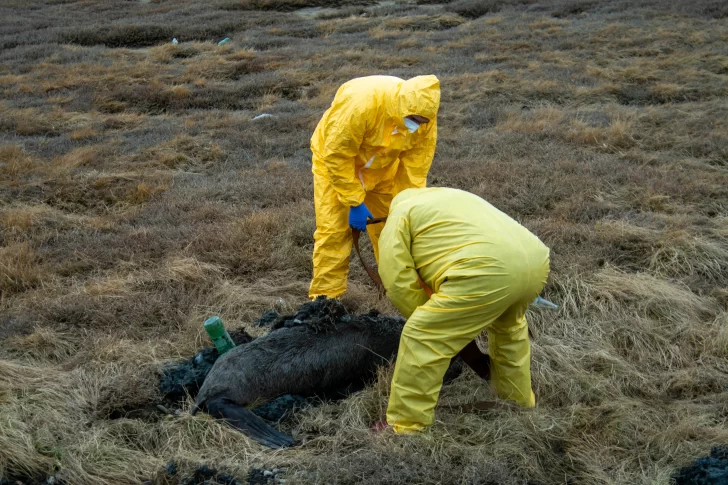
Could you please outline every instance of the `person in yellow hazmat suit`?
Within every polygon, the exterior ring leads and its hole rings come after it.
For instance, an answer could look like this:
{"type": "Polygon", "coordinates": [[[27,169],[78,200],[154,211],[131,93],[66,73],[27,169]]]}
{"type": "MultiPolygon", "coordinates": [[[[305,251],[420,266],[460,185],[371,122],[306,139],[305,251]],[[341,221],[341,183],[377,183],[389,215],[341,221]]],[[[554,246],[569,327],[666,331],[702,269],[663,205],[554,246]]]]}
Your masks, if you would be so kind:
{"type": "MultiPolygon", "coordinates": [[[[372,76],[357,78],[344,83],[338,90],[330,107],[323,115],[311,139],[316,225],[313,259],[313,275],[308,294],[313,299],[319,296],[334,298],[345,293],[352,245],[351,227],[365,231],[367,218],[386,216],[393,196],[403,189],[424,186],[435,153],[440,92],[439,80],[432,74],[404,80],[391,76],[372,76]]],[[[381,228],[369,227],[369,237],[378,261],[378,239],[381,228]]]]}
{"type": "Polygon", "coordinates": [[[507,215],[476,195],[452,188],[405,189],[394,198],[379,241],[380,264],[379,273],[389,298],[407,319],[401,336],[386,416],[387,422],[398,434],[418,431],[431,424],[443,379],[451,359],[483,331],[487,329],[492,381],[499,397],[526,407],[535,407],[530,374],[530,343],[525,312],[544,287],[549,273],[549,249],[534,235],[507,215]],[[433,291],[429,298],[420,281],[433,291]]]}

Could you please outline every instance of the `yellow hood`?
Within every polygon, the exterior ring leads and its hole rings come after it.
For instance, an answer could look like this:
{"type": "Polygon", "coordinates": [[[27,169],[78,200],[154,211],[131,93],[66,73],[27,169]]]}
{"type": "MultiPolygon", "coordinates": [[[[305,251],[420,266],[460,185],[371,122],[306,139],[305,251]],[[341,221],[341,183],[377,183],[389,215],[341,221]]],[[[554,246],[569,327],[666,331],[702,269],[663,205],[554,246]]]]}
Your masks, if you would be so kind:
{"type": "Polygon", "coordinates": [[[432,121],[436,120],[440,101],[440,83],[437,77],[433,75],[426,75],[412,78],[402,82],[392,101],[390,115],[400,122],[407,116],[416,115],[425,117],[432,121]]]}

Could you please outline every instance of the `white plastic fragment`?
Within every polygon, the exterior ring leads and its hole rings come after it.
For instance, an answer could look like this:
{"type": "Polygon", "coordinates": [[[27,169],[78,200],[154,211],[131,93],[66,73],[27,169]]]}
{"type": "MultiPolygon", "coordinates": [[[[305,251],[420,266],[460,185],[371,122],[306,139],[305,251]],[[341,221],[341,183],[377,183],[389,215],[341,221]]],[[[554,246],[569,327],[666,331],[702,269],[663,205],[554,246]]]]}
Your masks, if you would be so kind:
{"type": "Polygon", "coordinates": [[[283,312],[286,307],[286,303],[284,299],[280,297],[279,296],[276,300],[274,305],[274,309],[280,313],[283,312]]]}
{"type": "Polygon", "coordinates": [[[253,120],[256,120],[264,118],[273,117],[274,117],[274,115],[266,113],[264,113],[254,117],[253,120]]]}
{"type": "Polygon", "coordinates": [[[172,39],[172,44],[175,45],[176,45],[180,42],[175,38],[172,39]]]}

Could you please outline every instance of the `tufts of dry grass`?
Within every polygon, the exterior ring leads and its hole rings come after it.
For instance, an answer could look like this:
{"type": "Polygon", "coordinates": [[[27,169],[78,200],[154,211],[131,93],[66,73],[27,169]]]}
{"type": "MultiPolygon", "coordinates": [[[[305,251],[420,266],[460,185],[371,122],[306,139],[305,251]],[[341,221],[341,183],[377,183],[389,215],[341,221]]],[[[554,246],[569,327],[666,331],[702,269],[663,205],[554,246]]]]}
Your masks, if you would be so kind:
{"type": "Polygon", "coordinates": [[[46,273],[38,256],[35,251],[28,242],[10,245],[0,248],[0,295],[4,298],[14,293],[20,293],[29,289],[34,288],[43,283],[46,273]]]}
{"type": "Polygon", "coordinates": [[[32,157],[25,152],[19,145],[4,145],[0,147],[0,163],[2,163],[2,169],[1,173],[4,180],[13,183],[17,183],[19,178],[29,172],[33,168],[34,164],[32,157]]]}
{"type": "Polygon", "coordinates": [[[70,139],[74,141],[79,141],[88,139],[92,138],[98,135],[97,131],[92,127],[84,127],[73,131],[69,136],[70,139]]]}
{"type": "Polygon", "coordinates": [[[24,355],[34,360],[41,360],[53,362],[61,362],[66,360],[73,356],[80,350],[79,343],[71,334],[60,332],[50,328],[44,327],[37,327],[29,335],[17,335],[10,337],[8,344],[12,349],[20,355],[24,355]]]}
{"type": "Polygon", "coordinates": [[[598,225],[597,229],[607,239],[613,240],[619,247],[619,261],[624,266],[647,267],[655,274],[686,279],[701,279],[725,285],[725,262],[728,258],[728,250],[722,230],[717,227],[699,237],[679,228],[659,230],[632,225],[623,221],[611,221],[598,225]]]}
{"type": "Polygon", "coordinates": [[[224,155],[223,149],[218,145],[205,140],[200,140],[188,135],[181,135],[171,140],[145,150],[142,155],[142,160],[150,160],[153,164],[172,169],[186,169],[191,170],[208,168],[217,162],[221,161],[224,155]]]}

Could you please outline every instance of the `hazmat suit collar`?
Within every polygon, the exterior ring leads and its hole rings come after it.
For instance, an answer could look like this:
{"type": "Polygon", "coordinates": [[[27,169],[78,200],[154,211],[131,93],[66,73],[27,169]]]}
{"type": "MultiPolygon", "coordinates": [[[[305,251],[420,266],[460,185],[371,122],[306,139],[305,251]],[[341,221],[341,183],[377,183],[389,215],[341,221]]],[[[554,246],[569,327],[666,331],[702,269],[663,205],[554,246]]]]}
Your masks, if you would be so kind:
{"type": "Polygon", "coordinates": [[[432,121],[435,121],[439,110],[440,96],[440,83],[437,77],[433,75],[426,75],[416,77],[403,81],[389,99],[388,106],[388,113],[390,117],[394,119],[402,132],[406,131],[404,124],[404,117],[411,115],[417,115],[425,117],[432,121]]]}
{"type": "Polygon", "coordinates": [[[425,196],[429,193],[435,192],[441,189],[437,187],[427,187],[425,188],[409,188],[402,191],[397,194],[392,200],[390,207],[389,213],[391,214],[395,209],[395,208],[412,200],[418,197],[425,196]]]}

